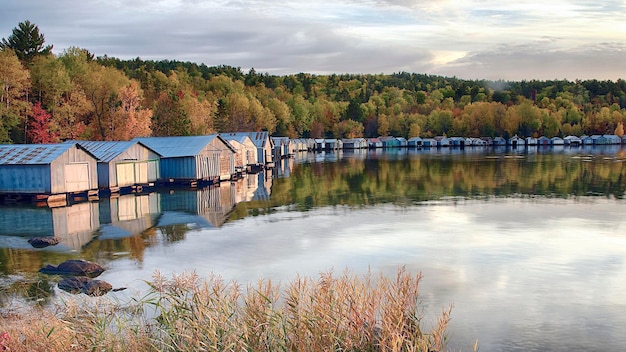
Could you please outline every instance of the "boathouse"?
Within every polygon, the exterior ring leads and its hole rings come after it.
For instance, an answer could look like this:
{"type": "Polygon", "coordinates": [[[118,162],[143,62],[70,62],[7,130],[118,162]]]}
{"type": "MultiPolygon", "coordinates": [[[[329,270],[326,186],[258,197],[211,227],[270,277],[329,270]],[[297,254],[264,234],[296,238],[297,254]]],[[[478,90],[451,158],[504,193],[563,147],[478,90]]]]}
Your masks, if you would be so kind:
{"type": "Polygon", "coordinates": [[[258,164],[257,153],[257,148],[248,135],[240,134],[234,136],[230,136],[226,134],[222,137],[227,140],[235,150],[235,168],[243,171],[243,170],[247,171],[251,168],[258,164]]]}
{"type": "Polygon", "coordinates": [[[193,185],[199,182],[217,183],[221,180],[230,179],[235,173],[235,150],[227,141],[217,134],[194,136],[158,137],[143,137],[135,139],[160,155],[160,181],[166,183],[181,183],[193,185]]]}
{"type": "Polygon", "coordinates": [[[569,135],[563,138],[563,140],[565,145],[575,146],[579,146],[582,145],[582,139],[577,136],[569,135]]]}
{"type": "Polygon", "coordinates": [[[292,141],[287,137],[271,137],[274,147],[274,156],[275,156],[274,160],[290,157],[294,150],[294,145],[292,141]]]}
{"type": "Polygon", "coordinates": [[[557,136],[550,138],[551,144],[552,145],[564,145],[564,140],[561,138],[557,136]]]}
{"type": "Polygon", "coordinates": [[[537,138],[530,136],[525,138],[525,144],[528,146],[534,146],[538,144],[538,142],[537,138]]]}
{"type": "Polygon", "coordinates": [[[422,138],[420,137],[410,137],[408,141],[408,147],[421,147],[422,145],[422,138]]]}
{"type": "Polygon", "coordinates": [[[621,139],[619,136],[612,134],[606,134],[602,136],[606,141],[606,144],[615,145],[621,144],[621,139]]]}
{"type": "Polygon", "coordinates": [[[594,139],[590,136],[586,135],[582,135],[580,138],[582,145],[586,146],[595,144],[594,143],[594,139]]]}
{"type": "Polygon", "coordinates": [[[239,132],[221,133],[220,135],[224,138],[228,139],[228,138],[237,136],[242,135],[248,136],[252,141],[255,145],[257,149],[257,161],[261,167],[273,167],[273,150],[274,148],[273,143],[267,131],[260,132],[239,132]]]}
{"type": "Polygon", "coordinates": [[[368,141],[363,138],[353,138],[349,139],[342,139],[342,145],[343,149],[363,149],[367,148],[367,142],[368,141]]]}
{"type": "Polygon", "coordinates": [[[388,148],[386,149],[393,148],[399,148],[401,145],[401,141],[396,138],[392,136],[385,136],[379,138],[382,143],[383,148],[388,148]]]}
{"type": "Polygon", "coordinates": [[[498,136],[493,139],[493,146],[497,147],[500,146],[505,146],[507,145],[507,141],[505,138],[498,136]]]}
{"type": "Polygon", "coordinates": [[[310,142],[313,140],[303,138],[300,138],[296,139],[292,139],[294,151],[299,152],[304,151],[308,151],[313,149],[314,142],[310,142]]]}
{"type": "Polygon", "coordinates": [[[437,136],[433,138],[437,141],[437,147],[450,147],[450,141],[448,137],[444,136],[437,136]]]}
{"type": "Polygon", "coordinates": [[[467,144],[467,142],[466,138],[460,137],[449,137],[449,140],[450,146],[454,147],[458,147],[462,148],[470,144],[467,144]]]}
{"type": "Polygon", "coordinates": [[[508,145],[514,148],[518,147],[524,147],[525,145],[525,140],[516,135],[515,135],[508,140],[508,145]]]}
{"type": "Polygon", "coordinates": [[[67,143],[63,144],[0,145],[0,194],[9,194],[39,196],[43,200],[55,194],[54,200],[65,201],[67,194],[74,195],[84,194],[89,195],[96,195],[98,184],[96,166],[97,160],[93,155],[75,143],[67,143]]]}
{"type": "Polygon", "coordinates": [[[422,141],[422,146],[426,148],[436,148],[438,143],[436,139],[432,138],[424,138],[422,141]]]}
{"type": "Polygon", "coordinates": [[[98,161],[97,165],[98,175],[98,186],[101,191],[109,191],[115,193],[123,190],[127,190],[135,186],[146,186],[153,185],[159,178],[159,163],[160,155],[140,142],[136,141],[74,141],[96,157],[98,161]]]}
{"type": "Polygon", "coordinates": [[[541,137],[537,138],[537,145],[543,146],[547,146],[551,145],[551,139],[545,136],[539,136],[541,137]]]}

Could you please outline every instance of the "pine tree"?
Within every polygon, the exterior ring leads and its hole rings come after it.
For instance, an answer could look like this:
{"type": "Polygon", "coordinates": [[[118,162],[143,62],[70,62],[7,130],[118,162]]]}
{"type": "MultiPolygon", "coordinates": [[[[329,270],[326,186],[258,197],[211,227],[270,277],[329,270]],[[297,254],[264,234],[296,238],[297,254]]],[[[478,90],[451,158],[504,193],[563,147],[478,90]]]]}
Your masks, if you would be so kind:
{"type": "Polygon", "coordinates": [[[213,125],[214,129],[218,132],[229,132],[229,128],[230,124],[229,122],[227,108],[225,99],[220,98],[217,103],[217,108],[214,117],[213,125]]]}
{"type": "Polygon", "coordinates": [[[36,55],[46,55],[50,53],[53,46],[49,45],[44,47],[45,39],[44,35],[39,33],[38,27],[27,20],[18,24],[18,27],[14,28],[11,35],[7,38],[3,38],[0,44],[0,48],[12,48],[20,60],[25,63],[29,63],[36,55]]]}

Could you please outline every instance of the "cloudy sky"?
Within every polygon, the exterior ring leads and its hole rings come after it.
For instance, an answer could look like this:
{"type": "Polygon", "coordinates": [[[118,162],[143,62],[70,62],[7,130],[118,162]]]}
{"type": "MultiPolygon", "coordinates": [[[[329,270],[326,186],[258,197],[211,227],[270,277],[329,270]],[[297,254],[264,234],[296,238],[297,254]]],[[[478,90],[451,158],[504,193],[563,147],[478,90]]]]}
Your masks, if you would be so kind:
{"type": "Polygon", "coordinates": [[[517,80],[528,79],[626,79],[626,1],[608,0],[602,1],[520,0],[513,2],[489,0],[287,0],[283,1],[269,0],[82,0],[4,0],[0,17],[0,37],[7,38],[19,22],[29,20],[37,25],[56,55],[73,46],[87,49],[97,56],[107,55],[124,59],[170,59],[217,65],[229,65],[277,75],[305,72],[316,74],[343,73],[391,73],[401,71],[451,76],[469,79],[517,80]]]}

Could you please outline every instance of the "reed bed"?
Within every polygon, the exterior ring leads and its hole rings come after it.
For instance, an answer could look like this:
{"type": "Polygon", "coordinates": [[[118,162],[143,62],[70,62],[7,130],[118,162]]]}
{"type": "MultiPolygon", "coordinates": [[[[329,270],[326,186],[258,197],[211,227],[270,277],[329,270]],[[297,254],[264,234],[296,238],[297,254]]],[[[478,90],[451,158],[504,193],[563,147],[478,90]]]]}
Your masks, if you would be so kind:
{"type": "Polygon", "coordinates": [[[150,282],[147,294],[123,303],[109,297],[94,297],[77,296],[65,300],[53,308],[32,308],[25,312],[0,318],[0,350],[19,351],[290,351],[444,351],[446,342],[446,329],[450,319],[450,309],[445,309],[427,332],[423,330],[418,291],[421,274],[411,274],[400,268],[394,278],[371,274],[356,276],[347,271],[337,276],[330,272],[320,274],[318,278],[298,277],[282,288],[270,280],[261,280],[244,288],[235,282],[227,283],[217,274],[201,280],[196,273],[185,273],[168,277],[156,272],[150,282]]]}

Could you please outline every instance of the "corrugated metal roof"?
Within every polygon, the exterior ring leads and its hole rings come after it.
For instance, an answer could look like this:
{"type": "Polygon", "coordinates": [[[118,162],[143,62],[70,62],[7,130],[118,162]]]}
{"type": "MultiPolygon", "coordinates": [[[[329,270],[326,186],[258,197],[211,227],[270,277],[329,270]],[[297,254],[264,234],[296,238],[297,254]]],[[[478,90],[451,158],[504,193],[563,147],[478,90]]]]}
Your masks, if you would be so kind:
{"type": "Polygon", "coordinates": [[[156,137],[147,137],[135,138],[134,141],[138,141],[145,145],[159,154],[164,158],[194,156],[200,153],[204,147],[213,141],[218,135],[214,134],[213,135],[195,136],[156,137]]]}
{"type": "Polygon", "coordinates": [[[104,162],[109,162],[119,155],[127,150],[138,142],[136,141],[74,141],[96,157],[99,161],[104,162]]]}
{"type": "Polygon", "coordinates": [[[241,135],[232,136],[228,134],[220,134],[222,137],[223,138],[228,141],[235,141],[241,144],[245,144],[246,139],[249,139],[249,137],[250,136],[241,134],[241,135]]]}
{"type": "Polygon", "coordinates": [[[0,165],[32,165],[49,164],[75,145],[72,143],[64,143],[62,144],[50,144],[4,145],[0,145],[0,165]]]}
{"type": "Polygon", "coordinates": [[[221,133],[221,135],[226,139],[233,137],[248,136],[257,147],[263,148],[266,142],[269,138],[269,134],[266,130],[262,132],[237,132],[221,133]]]}

